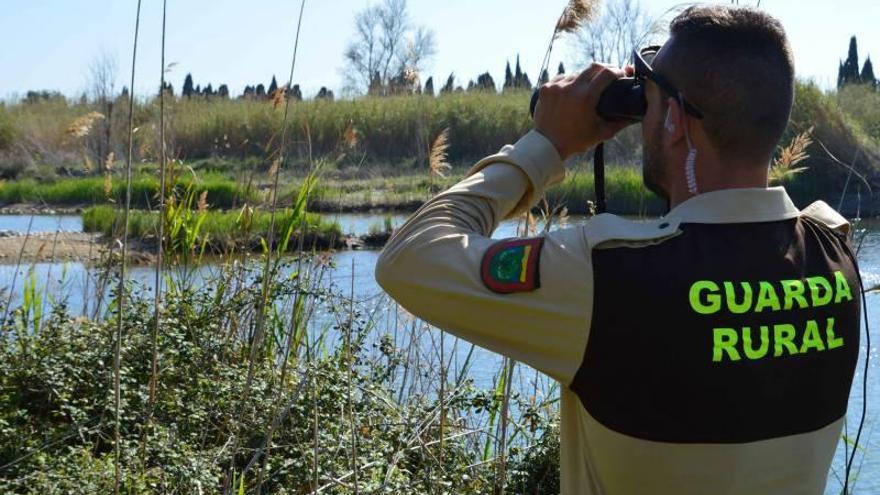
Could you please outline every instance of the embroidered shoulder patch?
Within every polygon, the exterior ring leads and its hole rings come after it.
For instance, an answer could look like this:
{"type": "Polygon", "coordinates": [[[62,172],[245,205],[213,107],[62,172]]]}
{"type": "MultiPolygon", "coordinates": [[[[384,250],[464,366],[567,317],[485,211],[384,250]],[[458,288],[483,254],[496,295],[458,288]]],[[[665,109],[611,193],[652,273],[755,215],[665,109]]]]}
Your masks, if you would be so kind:
{"type": "Polygon", "coordinates": [[[543,237],[523,239],[512,239],[500,241],[490,247],[484,255],[481,265],[481,277],[485,285],[494,292],[503,294],[530,291],[540,288],[539,273],[539,261],[544,239],[543,237]]]}

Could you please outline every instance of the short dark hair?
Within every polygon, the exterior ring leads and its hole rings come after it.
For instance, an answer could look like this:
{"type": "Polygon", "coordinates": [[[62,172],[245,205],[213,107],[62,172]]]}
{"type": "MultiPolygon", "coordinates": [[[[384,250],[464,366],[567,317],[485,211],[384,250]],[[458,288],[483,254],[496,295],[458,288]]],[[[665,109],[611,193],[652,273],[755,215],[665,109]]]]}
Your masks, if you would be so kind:
{"type": "Polygon", "coordinates": [[[720,6],[695,6],[686,9],[671,21],[670,28],[673,44],[663,69],[688,100],[702,110],[704,117],[702,123],[711,142],[719,151],[745,159],[762,159],[773,153],[787,126],[794,98],[794,66],[792,53],[783,27],[779,21],[767,14],[755,9],[720,6]]]}

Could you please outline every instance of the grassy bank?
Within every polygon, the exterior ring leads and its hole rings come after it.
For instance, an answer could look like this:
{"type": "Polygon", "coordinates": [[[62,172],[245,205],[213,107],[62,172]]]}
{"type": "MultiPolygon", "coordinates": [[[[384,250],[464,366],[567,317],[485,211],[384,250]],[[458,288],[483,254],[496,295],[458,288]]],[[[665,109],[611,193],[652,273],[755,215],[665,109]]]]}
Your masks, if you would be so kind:
{"type": "MultiPolygon", "coordinates": [[[[0,182],[0,205],[20,203],[43,204],[51,206],[109,204],[121,204],[124,200],[125,181],[118,177],[112,177],[109,182],[105,177],[80,177],[59,179],[52,181],[40,181],[33,179],[0,182]]],[[[184,178],[176,180],[169,193],[179,195],[190,188],[198,195],[205,193],[208,204],[213,207],[224,208],[234,207],[247,201],[252,203],[261,201],[263,195],[253,188],[249,188],[230,179],[216,174],[202,174],[198,179],[184,178]]],[[[160,187],[160,180],[154,175],[143,175],[132,179],[132,207],[149,209],[157,207],[160,187]]]]}
{"type": "MultiPolygon", "coordinates": [[[[321,212],[413,211],[435,194],[461,179],[465,169],[458,169],[457,173],[441,178],[417,174],[390,176],[371,174],[361,177],[344,177],[331,172],[314,187],[309,198],[309,211],[321,212]]],[[[124,182],[114,179],[112,193],[106,196],[104,179],[97,178],[70,178],[51,182],[38,182],[30,179],[0,183],[0,205],[22,203],[55,207],[91,205],[120,205],[124,182]]],[[[174,194],[179,196],[190,187],[199,194],[205,192],[209,208],[239,212],[244,201],[256,208],[264,206],[269,178],[264,175],[247,186],[234,178],[213,172],[198,181],[179,181],[174,194]]],[[[609,165],[606,170],[606,192],[609,211],[624,215],[659,214],[665,210],[665,203],[643,187],[640,168],[631,166],[609,165]]],[[[545,194],[551,206],[564,206],[573,214],[589,213],[588,203],[595,201],[592,165],[582,161],[570,167],[564,182],[549,189],[545,194]]],[[[844,184],[839,185],[840,191],[827,189],[828,170],[791,176],[784,183],[798,206],[804,206],[820,198],[837,206],[844,184]]],[[[133,207],[143,209],[157,209],[158,181],[155,176],[143,175],[133,181],[133,207]]],[[[856,175],[851,178],[845,210],[852,214],[856,210],[864,212],[876,211],[876,204],[872,209],[872,197],[856,175]]],[[[301,177],[287,176],[283,181],[279,198],[281,205],[289,206],[304,182],[301,177]]],[[[823,169],[844,166],[828,164],[823,169]]],[[[225,227],[234,228],[227,220],[225,227]]],[[[225,217],[236,217],[237,213],[225,217]]],[[[93,231],[104,231],[103,227],[93,231]]]]}
{"type": "MultiPolygon", "coordinates": [[[[339,178],[330,173],[313,188],[309,201],[311,210],[328,212],[381,210],[392,211],[413,211],[429,198],[461,179],[464,169],[459,169],[458,173],[445,177],[430,177],[423,173],[398,176],[370,176],[359,178],[339,178]]],[[[111,195],[105,194],[105,180],[100,178],[70,178],[49,182],[38,182],[30,179],[0,183],[0,205],[18,203],[45,204],[51,206],[106,204],[109,208],[97,209],[89,215],[111,211],[110,205],[121,204],[124,182],[114,178],[111,195]]],[[[228,209],[239,207],[246,201],[252,205],[262,204],[265,195],[262,191],[268,186],[268,177],[264,175],[248,186],[218,173],[208,173],[196,180],[179,180],[174,195],[179,196],[185,191],[191,189],[198,195],[206,193],[206,201],[210,208],[228,209]]],[[[656,213],[664,206],[641,186],[641,170],[631,167],[612,166],[607,169],[606,183],[609,206],[612,211],[627,214],[656,213]]],[[[585,163],[571,168],[565,181],[549,190],[547,196],[552,205],[566,206],[571,213],[588,213],[587,203],[595,200],[591,168],[585,163]]],[[[142,175],[132,182],[132,204],[136,209],[156,209],[159,184],[155,176],[142,175]]],[[[302,186],[302,178],[293,176],[285,178],[279,198],[282,204],[289,205],[302,186]]],[[[222,226],[233,228],[231,220],[238,213],[221,215],[226,219],[222,226]]],[[[107,222],[91,230],[98,232],[104,232],[107,222]]],[[[263,221],[265,213],[259,213],[254,217],[263,221]]]]}
{"type": "MultiPolygon", "coordinates": [[[[636,215],[647,214],[656,215],[665,212],[665,202],[643,187],[641,170],[633,167],[609,167],[606,171],[606,198],[609,212],[628,215],[636,215]]],[[[564,182],[549,189],[546,194],[549,205],[564,205],[570,213],[583,214],[590,212],[588,202],[595,202],[594,178],[591,168],[582,167],[570,170],[564,182]]]]}
{"type": "MultiPolygon", "coordinates": [[[[268,238],[271,216],[269,212],[244,208],[238,211],[206,211],[172,212],[167,215],[165,229],[168,236],[167,241],[171,251],[205,248],[208,252],[223,253],[238,249],[252,250],[262,248],[261,242],[268,238]]],[[[303,235],[307,247],[333,248],[342,246],[344,241],[340,226],[336,223],[326,221],[319,214],[307,213],[303,216],[294,210],[287,209],[276,212],[276,247],[283,243],[286,251],[296,249],[298,243],[289,241],[303,235]]],[[[101,233],[109,237],[119,235],[123,220],[123,212],[111,206],[96,206],[86,209],[82,215],[84,231],[101,233]]],[[[131,239],[148,240],[157,238],[160,218],[158,213],[136,210],[129,215],[129,235],[131,239]]]]}

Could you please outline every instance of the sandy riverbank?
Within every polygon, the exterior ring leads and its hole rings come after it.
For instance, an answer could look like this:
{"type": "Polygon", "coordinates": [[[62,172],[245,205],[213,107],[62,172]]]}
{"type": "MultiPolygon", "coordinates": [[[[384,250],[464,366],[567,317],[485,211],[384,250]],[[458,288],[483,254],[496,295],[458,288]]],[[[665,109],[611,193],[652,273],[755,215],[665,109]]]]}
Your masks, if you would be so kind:
{"type": "MultiPolygon", "coordinates": [[[[121,246],[111,246],[111,242],[99,234],[76,232],[59,232],[57,233],[38,233],[27,236],[23,234],[0,235],[0,264],[16,264],[20,260],[25,263],[38,262],[61,262],[65,261],[88,262],[97,262],[111,247],[118,251],[121,246]]],[[[390,234],[382,233],[370,234],[361,237],[349,236],[342,239],[337,248],[350,249],[379,249],[384,245],[390,234]]],[[[129,245],[129,262],[136,264],[150,264],[154,259],[153,248],[145,247],[136,241],[129,245]]]]}
{"type": "MultiPolygon", "coordinates": [[[[22,262],[55,262],[68,261],[91,262],[97,261],[102,253],[107,251],[107,243],[98,234],[84,233],[61,232],[59,233],[39,233],[28,236],[22,234],[0,238],[0,263],[7,264],[16,264],[20,258],[22,262]]],[[[136,258],[143,255],[135,254],[136,258]]]]}

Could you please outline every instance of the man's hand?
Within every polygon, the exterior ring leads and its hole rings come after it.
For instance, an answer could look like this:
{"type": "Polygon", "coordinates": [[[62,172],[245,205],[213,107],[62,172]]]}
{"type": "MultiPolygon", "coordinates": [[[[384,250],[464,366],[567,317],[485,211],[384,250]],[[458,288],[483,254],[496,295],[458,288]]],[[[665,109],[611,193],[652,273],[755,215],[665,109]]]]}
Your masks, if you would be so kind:
{"type": "Polygon", "coordinates": [[[583,72],[566,76],[558,76],[540,88],[540,96],[534,115],[535,129],[552,142],[563,161],[575,153],[583,152],[597,144],[610,138],[630,123],[626,122],[610,122],[603,119],[595,112],[601,93],[615,80],[625,75],[625,70],[608,65],[595,63],[583,72]]]}

